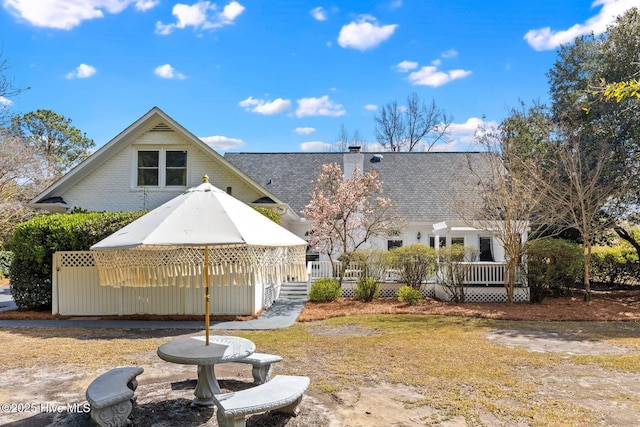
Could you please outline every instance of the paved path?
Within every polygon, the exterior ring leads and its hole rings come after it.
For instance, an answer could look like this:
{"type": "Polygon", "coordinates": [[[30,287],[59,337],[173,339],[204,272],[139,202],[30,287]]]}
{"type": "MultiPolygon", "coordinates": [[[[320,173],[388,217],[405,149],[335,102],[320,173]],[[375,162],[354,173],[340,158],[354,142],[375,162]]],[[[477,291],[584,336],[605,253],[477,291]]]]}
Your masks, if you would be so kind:
{"type": "MultiPolygon", "coordinates": [[[[146,321],[124,320],[105,320],[79,317],[66,320],[0,320],[0,327],[62,327],[97,328],[144,329],[173,329],[204,330],[204,315],[202,321],[146,321]]],[[[301,300],[279,299],[256,319],[245,321],[211,321],[210,329],[242,330],[264,330],[285,328],[293,325],[307,301],[301,300]]],[[[8,287],[0,287],[0,311],[15,309],[16,307],[11,298],[8,287]]]]}
{"type": "Polygon", "coordinates": [[[13,300],[11,295],[9,286],[0,286],[0,311],[13,310],[17,308],[13,300]]]}

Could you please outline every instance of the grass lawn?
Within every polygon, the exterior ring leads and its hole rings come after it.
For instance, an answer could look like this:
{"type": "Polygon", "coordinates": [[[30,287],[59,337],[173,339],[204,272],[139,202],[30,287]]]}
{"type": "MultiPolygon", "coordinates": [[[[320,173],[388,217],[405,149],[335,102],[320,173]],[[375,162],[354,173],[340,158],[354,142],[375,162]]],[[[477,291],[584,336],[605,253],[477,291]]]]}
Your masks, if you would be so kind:
{"type": "MultiPolygon", "coordinates": [[[[259,351],[280,354],[285,360],[276,367],[276,373],[306,375],[311,378],[311,395],[337,396],[344,391],[385,384],[417,391],[401,401],[405,409],[430,408],[417,425],[441,425],[449,420],[462,420],[466,426],[492,425],[557,426],[624,425],[625,418],[607,418],[608,405],[615,404],[618,412],[628,410],[630,419],[640,406],[640,397],[621,383],[604,392],[605,383],[613,377],[628,381],[632,391],[640,376],[640,322],[542,322],[508,321],[432,315],[355,315],[305,323],[298,323],[288,329],[272,331],[231,331],[227,332],[253,340],[259,351]],[[596,342],[620,350],[609,353],[572,355],[565,352],[533,352],[521,347],[510,348],[486,337],[490,332],[498,330],[554,331],[579,342],[596,342]],[[587,379],[593,382],[582,398],[579,384],[587,379]],[[591,394],[597,389],[603,408],[592,402],[591,394]],[[593,384],[594,378],[602,378],[603,384],[593,384]]],[[[87,378],[73,380],[74,388],[88,383],[98,371],[121,365],[138,364],[144,367],[165,363],[154,355],[159,344],[175,338],[177,331],[131,331],[96,329],[57,329],[0,329],[3,374],[0,378],[0,399],[2,403],[13,402],[12,388],[38,397],[42,390],[28,390],[29,384],[10,383],[14,377],[35,366],[54,373],[87,371],[87,378]]]]}

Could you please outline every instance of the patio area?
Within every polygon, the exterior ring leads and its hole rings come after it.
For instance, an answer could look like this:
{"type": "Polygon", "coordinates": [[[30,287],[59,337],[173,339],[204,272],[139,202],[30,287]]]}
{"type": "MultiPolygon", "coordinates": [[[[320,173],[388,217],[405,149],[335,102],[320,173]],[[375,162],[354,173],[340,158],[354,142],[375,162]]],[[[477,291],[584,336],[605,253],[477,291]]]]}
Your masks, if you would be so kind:
{"type": "MultiPolygon", "coordinates": [[[[526,329],[518,328],[518,323],[501,321],[480,324],[471,319],[436,316],[389,316],[375,320],[353,316],[326,321],[297,324],[286,330],[239,333],[257,343],[258,348],[273,352],[287,342],[284,360],[277,366],[277,373],[297,373],[303,365],[313,384],[303,399],[298,417],[290,418],[272,414],[254,415],[248,421],[248,426],[317,426],[334,427],[350,425],[370,426],[398,424],[413,426],[431,425],[472,427],[482,420],[486,425],[507,426],[519,419],[522,426],[555,425],[554,421],[563,420],[574,425],[635,426],[640,421],[633,396],[640,395],[639,367],[619,369],[614,361],[635,358],[640,332],[637,322],[535,323],[535,311],[530,311],[526,329]],[[393,358],[395,353],[381,350],[392,345],[396,353],[409,352],[417,338],[429,350],[408,359],[393,358]],[[427,361],[442,360],[447,355],[448,369],[442,370],[427,361]],[[485,400],[498,390],[510,397],[506,400],[485,400]],[[484,353],[482,360],[471,360],[464,355],[476,350],[484,353]],[[528,412],[545,414],[545,419],[534,422],[525,416],[528,412]],[[485,366],[498,360],[506,362],[490,374],[485,366]],[[586,356],[593,362],[587,370],[579,359],[586,356]],[[458,389],[462,380],[467,386],[458,389]],[[471,383],[466,372],[473,375],[471,383]]],[[[97,375],[114,366],[134,363],[146,369],[139,377],[138,402],[132,413],[135,425],[172,426],[216,426],[215,409],[190,407],[196,381],[193,367],[163,362],[156,355],[157,347],[163,343],[202,333],[176,330],[29,328],[25,329],[0,329],[0,338],[7,343],[0,386],[0,401],[38,404],[38,412],[5,412],[0,415],[0,424],[10,423],[17,426],[88,426],[89,415],[72,409],[83,405],[85,388],[97,375]],[[25,347],[39,351],[24,352],[25,347]]],[[[221,389],[231,391],[249,387],[252,381],[251,371],[247,366],[230,363],[216,367],[221,389]]],[[[579,313],[580,302],[575,301],[575,310],[568,308],[569,301],[550,301],[550,311],[568,314],[579,313]]],[[[607,300],[596,299],[594,309],[607,300]]],[[[623,308],[613,305],[614,313],[623,308]]]]}

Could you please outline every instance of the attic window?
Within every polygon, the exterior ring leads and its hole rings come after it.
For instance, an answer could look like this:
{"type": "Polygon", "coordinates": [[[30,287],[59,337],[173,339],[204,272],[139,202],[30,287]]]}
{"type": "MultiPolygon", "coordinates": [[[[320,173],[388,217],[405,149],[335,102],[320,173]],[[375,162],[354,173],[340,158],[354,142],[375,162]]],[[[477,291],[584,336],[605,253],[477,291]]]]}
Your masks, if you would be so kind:
{"type": "Polygon", "coordinates": [[[137,169],[136,186],[141,187],[183,187],[187,185],[187,150],[171,150],[161,149],[159,150],[137,150],[137,169]]]}
{"type": "Polygon", "coordinates": [[[151,129],[150,132],[173,132],[173,131],[169,126],[164,123],[161,122],[151,129]]]}

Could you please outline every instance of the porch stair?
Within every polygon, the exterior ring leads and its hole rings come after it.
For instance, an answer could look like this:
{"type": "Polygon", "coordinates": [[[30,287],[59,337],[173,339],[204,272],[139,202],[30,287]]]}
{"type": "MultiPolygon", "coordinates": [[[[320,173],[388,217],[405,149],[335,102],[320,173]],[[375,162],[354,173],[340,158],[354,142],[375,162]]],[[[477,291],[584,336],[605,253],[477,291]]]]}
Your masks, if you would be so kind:
{"type": "Polygon", "coordinates": [[[308,299],[307,290],[307,282],[288,282],[282,284],[280,289],[280,293],[279,297],[282,298],[302,300],[308,299]]]}

